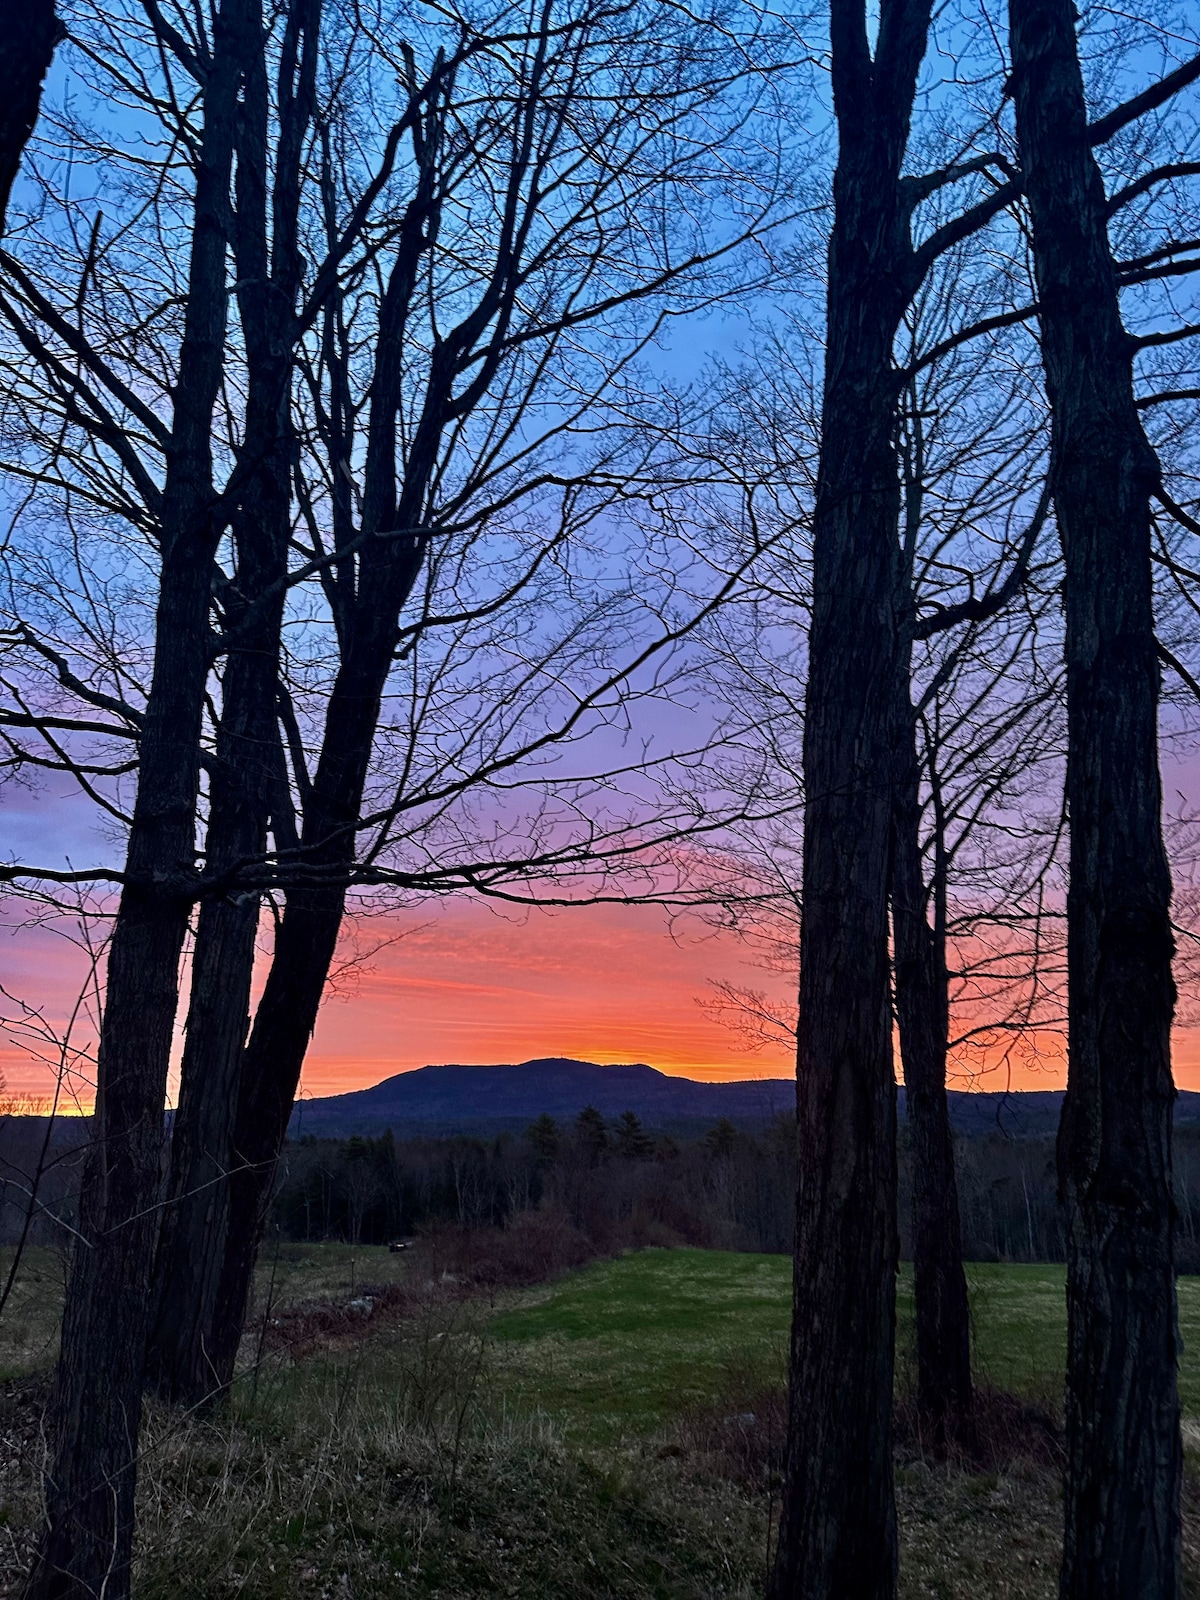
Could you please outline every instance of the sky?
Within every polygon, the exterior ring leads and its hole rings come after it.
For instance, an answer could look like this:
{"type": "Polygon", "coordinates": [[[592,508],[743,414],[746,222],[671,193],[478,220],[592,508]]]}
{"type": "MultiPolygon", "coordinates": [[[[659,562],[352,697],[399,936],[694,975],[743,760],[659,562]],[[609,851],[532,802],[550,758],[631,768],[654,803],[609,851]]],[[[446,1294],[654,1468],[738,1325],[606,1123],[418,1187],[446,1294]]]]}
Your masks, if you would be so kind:
{"type": "MultiPolygon", "coordinates": [[[[786,1002],[788,981],[758,971],[737,939],[690,924],[671,927],[662,911],[647,907],[583,907],[524,917],[498,915],[478,902],[453,898],[419,911],[368,919],[348,941],[348,954],[360,959],[342,974],[324,1005],[304,1072],[303,1093],[317,1095],[366,1086],[392,1074],[434,1062],[504,1062],[544,1055],[576,1056],[603,1062],[644,1061],[664,1071],[711,1079],[791,1075],[794,1063],[783,1044],[749,1053],[739,1037],[703,1008],[714,980],[765,988],[786,1002]]],[[[75,1002],[88,965],[70,939],[71,927],[24,928],[10,902],[10,927],[5,929],[0,905],[0,984],[10,997],[6,1012],[23,1003],[45,1014],[50,1033],[58,1029],[75,1002]]],[[[0,825],[4,853],[27,861],[71,858],[77,866],[113,858],[112,842],[92,835],[88,809],[49,786],[36,793],[10,786],[0,790],[0,825]]],[[[31,1049],[0,1037],[0,1067],[10,1093],[43,1094],[52,1071],[31,1049]]],[[[1048,1041],[1041,1058],[1022,1062],[1002,1085],[997,1073],[980,1080],[978,1087],[1060,1087],[1066,1073],[1059,1043],[1048,1041]]],[[[1200,1029],[1178,1030],[1175,1059],[1180,1086],[1200,1089],[1200,1029]]],[[[701,337],[693,323],[669,358],[682,372],[714,344],[711,328],[701,337]]]]}
{"type": "MultiPolygon", "coordinates": [[[[786,1007],[792,999],[792,980],[755,966],[754,953],[729,932],[709,930],[694,917],[671,923],[660,907],[604,905],[529,912],[497,911],[479,900],[455,896],[406,912],[377,913],[350,926],[309,1052],[300,1092],[311,1097],[366,1087],[394,1074],[432,1063],[504,1063],[555,1055],[608,1063],[644,1062],[667,1073],[715,1081],[792,1075],[794,1059],[783,1043],[755,1050],[713,1013],[714,981],[763,990],[786,1007]]],[[[0,934],[0,976],[7,1016],[21,1000],[43,1014],[55,1035],[76,1003],[90,967],[71,918],[38,928],[22,924],[19,905],[11,901],[0,934]]],[[[0,826],[9,840],[60,845],[74,808],[11,788],[0,791],[0,826]]],[[[8,1095],[44,1096],[53,1085],[56,1049],[11,1035],[0,1039],[0,1068],[8,1095]]],[[[1047,1038],[1036,1052],[955,1087],[1022,1089],[1062,1088],[1066,1072],[1060,1041],[1047,1038]]],[[[1177,1028],[1173,1059],[1178,1087],[1200,1091],[1200,1027],[1177,1028]]],[[[90,1038],[86,1003],[74,1036],[85,1046],[90,1038]]]]}
{"type": "MultiPolygon", "coordinates": [[[[660,908],[604,905],[520,916],[498,914],[477,901],[458,899],[394,916],[375,915],[358,924],[343,942],[341,968],[323,1008],[304,1071],[302,1094],[314,1096],[368,1086],[395,1073],[431,1063],[493,1063],[556,1055],[609,1063],[645,1062],[669,1073],[715,1080],[790,1075],[795,1067],[783,1046],[753,1052],[705,1009],[713,978],[771,990],[782,1000],[792,985],[748,965],[744,949],[727,933],[711,933],[696,922],[673,931],[660,908]]],[[[88,967],[62,928],[7,930],[0,952],[4,988],[62,1018],[68,1013],[88,967]]],[[[0,1061],[9,1094],[45,1094],[52,1070],[9,1041],[0,1045],[0,1061]]]]}
{"type": "MultiPolygon", "coordinates": [[[[789,1075],[795,1068],[783,1046],[753,1054],[702,1006],[714,977],[783,991],[785,984],[747,966],[742,948],[727,934],[711,934],[694,923],[672,933],[660,908],[605,905],[532,914],[517,921],[476,902],[458,899],[390,923],[403,936],[376,956],[324,1008],[305,1070],[304,1090],[311,1095],[377,1081],[392,1072],[433,1062],[509,1062],[554,1055],[604,1062],[645,1062],[666,1072],[710,1079],[789,1075]]],[[[365,942],[377,938],[381,930],[373,923],[360,930],[365,942]]]]}
{"type": "MultiPolygon", "coordinates": [[[[711,930],[694,917],[671,922],[663,909],[649,906],[584,906],[523,914],[460,895],[402,912],[378,913],[352,924],[341,946],[335,981],[324,1003],[302,1080],[302,1094],[316,1096],[369,1086],[398,1072],[433,1063],[504,1063],[554,1055],[608,1063],[644,1062],[668,1073],[712,1080],[791,1076],[795,1062],[785,1044],[750,1051],[744,1038],[713,1015],[714,981],[763,990],[786,1008],[793,1000],[793,981],[755,965],[754,953],[729,932],[711,930]]],[[[0,902],[0,982],[5,1016],[21,1001],[41,1012],[56,1035],[87,981],[88,963],[72,919],[30,928],[18,901],[0,902]]],[[[112,841],[95,831],[94,812],[49,784],[35,792],[12,784],[0,787],[0,829],[8,849],[28,860],[70,859],[80,865],[111,857],[112,841]]],[[[1066,1080],[1061,1041],[1045,1037],[1034,1051],[958,1087],[1025,1089],[1059,1088],[1066,1080]]],[[[10,1034],[0,1038],[0,1067],[8,1094],[44,1096],[53,1085],[56,1050],[10,1034]]],[[[1200,1090],[1200,1026],[1178,1027],[1173,1060],[1179,1087],[1200,1090]]],[[[1197,756],[1173,751],[1167,761],[1167,790],[1200,791],[1197,756]]],[[[75,1037],[86,1046],[90,1029],[86,1004],[75,1037]]],[[[1190,1002],[1188,1024],[1200,1014],[1190,1002]]]]}
{"type": "MultiPolygon", "coordinates": [[[[713,1014],[714,981],[763,990],[786,1007],[792,998],[793,981],[755,966],[754,953],[728,932],[708,929],[696,917],[671,922],[660,907],[604,905],[532,912],[498,911],[478,899],[453,896],[410,911],[374,914],[350,926],[306,1062],[301,1093],[312,1097],[369,1086],[393,1074],[432,1063],[503,1063],[554,1055],[608,1063],[645,1062],[667,1073],[712,1080],[791,1076],[795,1061],[783,1043],[751,1051],[742,1037],[713,1014]]],[[[76,1002],[89,970],[71,918],[41,927],[22,926],[21,907],[11,900],[0,934],[0,977],[11,1016],[15,999],[40,1010],[56,1033],[76,1002]]],[[[38,794],[10,786],[0,790],[0,830],[30,860],[66,853],[82,864],[107,854],[103,841],[90,835],[79,806],[45,790],[38,794]]],[[[53,1083],[56,1050],[11,1037],[0,1040],[0,1066],[8,1094],[44,1096],[53,1083]]],[[[1066,1072],[1059,1040],[1045,1039],[1040,1051],[959,1087],[1041,1089],[1062,1087],[1066,1072]]],[[[1200,1027],[1177,1029],[1174,1064],[1179,1087],[1200,1090],[1200,1027]]],[[[75,1036],[86,1045],[89,1029],[86,1005],[75,1036]]]]}

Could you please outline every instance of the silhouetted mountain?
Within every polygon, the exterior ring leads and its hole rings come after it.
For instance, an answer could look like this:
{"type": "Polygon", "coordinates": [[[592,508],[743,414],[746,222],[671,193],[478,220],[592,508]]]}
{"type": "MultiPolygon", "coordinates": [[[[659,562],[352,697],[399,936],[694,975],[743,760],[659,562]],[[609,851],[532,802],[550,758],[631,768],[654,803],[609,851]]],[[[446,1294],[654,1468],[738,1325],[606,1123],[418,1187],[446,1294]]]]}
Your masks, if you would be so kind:
{"type": "MultiPolygon", "coordinates": [[[[390,1127],[399,1136],[519,1131],[544,1112],[565,1123],[590,1104],[610,1118],[630,1109],[651,1129],[690,1132],[724,1118],[744,1127],[757,1126],[794,1107],[794,1085],[791,1079],[765,1078],[725,1082],[702,1082],[663,1073],[647,1065],[604,1065],[563,1058],[545,1058],[512,1065],[433,1065],[392,1076],[371,1088],[296,1103],[289,1135],[343,1138],[353,1135],[378,1135],[390,1127]]],[[[950,1096],[952,1120],[957,1131],[972,1138],[996,1133],[1012,1138],[1040,1137],[1056,1132],[1061,1107],[1062,1091],[998,1093],[953,1091],[950,1096]]],[[[1200,1094],[1182,1092],[1176,1112],[1179,1122],[1200,1122],[1200,1094]]],[[[904,1090],[900,1090],[900,1109],[903,1116],[904,1090]]]]}
{"type": "Polygon", "coordinates": [[[650,1127],[661,1129],[695,1125],[707,1126],[723,1117],[744,1125],[759,1125],[794,1106],[795,1084],[789,1079],[758,1079],[726,1083],[701,1082],[668,1075],[646,1065],[604,1065],[561,1058],[546,1058],[513,1065],[431,1065],[396,1075],[369,1089],[296,1103],[289,1132],[291,1136],[346,1137],[352,1134],[377,1134],[390,1126],[397,1135],[520,1130],[544,1112],[561,1121],[572,1120],[585,1106],[592,1105],[609,1118],[631,1109],[650,1127]]]}

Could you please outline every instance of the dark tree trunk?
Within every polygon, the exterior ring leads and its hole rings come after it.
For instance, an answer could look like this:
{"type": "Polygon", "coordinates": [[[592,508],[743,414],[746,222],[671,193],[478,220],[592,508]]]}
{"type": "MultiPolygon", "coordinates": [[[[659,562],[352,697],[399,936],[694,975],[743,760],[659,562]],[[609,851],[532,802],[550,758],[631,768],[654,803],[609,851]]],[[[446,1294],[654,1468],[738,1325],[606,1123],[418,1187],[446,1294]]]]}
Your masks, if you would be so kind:
{"type": "Polygon", "coordinates": [[[904,1074],[912,1176],[912,1230],[919,1417],[925,1442],[940,1456],[951,1442],[969,1450],[975,1445],[968,1295],[962,1259],[961,1229],[953,1142],[946,1086],[949,1005],[945,931],[945,871],[940,830],[936,823],[933,871],[934,925],[928,923],[926,875],[921,846],[916,724],[905,674],[897,717],[906,739],[909,774],[898,784],[893,869],[894,978],[896,1009],[904,1074]]]}
{"type": "MultiPolygon", "coordinates": [[[[225,1388],[232,1379],[262,1227],[301,1071],[341,927],[345,898],[342,888],[289,890],[270,968],[241,1065],[229,1189],[229,1212],[220,1278],[210,1331],[205,1335],[217,1382],[225,1388]]],[[[341,667],[328,710],[324,745],[306,812],[303,838],[311,864],[337,875],[348,871],[354,856],[354,824],[359,812],[383,688],[392,659],[399,607],[395,590],[380,593],[379,614],[366,618],[341,667]]],[[[404,593],[412,584],[405,573],[404,593]]]]}
{"type": "Polygon", "coordinates": [[[110,949],[98,1061],[96,1116],[81,1190],[79,1234],[67,1296],[53,1405],[54,1450],[46,1485],[46,1525],[25,1590],[26,1600],[65,1600],[99,1595],[120,1600],[129,1594],[136,1468],[167,1071],[178,992],[178,962],[190,904],[201,718],[207,671],[211,570],[219,529],[214,525],[209,429],[222,367],[225,326],[225,220],[237,95],[243,66],[256,41],[248,0],[228,0],[217,22],[214,58],[205,90],[205,128],[198,166],[188,303],[164,496],[163,551],[152,680],[140,746],[139,784],[127,855],[127,872],[110,949]]]}
{"type": "Polygon", "coordinates": [[[899,482],[894,440],[898,397],[891,350],[908,295],[909,228],[898,182],[930,10],[925,0],[895,0],[882,6],[875,61],[870,57],[864,8],[854,0],[834,0],[831,12],[834,100],[840,138],[829,268],[827,343],[821,453],[814,523],[814,586],[804,744],[805,813],[798,1061],[798,1195],[786,1474],[772,1600],[882,1600],[895,1594],[898,1560],[891,1456],[896,1263],[895,1136],[896,1097],[892,1058],[888,918],[898,660],[899,482]]]}
{"type": "MultiPolygon", "coordinates": [[[[259,1241],[296,1090],[341,928],[345,899],[343,888],[289,888],[267,980],[239,1068],[223,1255],[215,1299],[198,1334],[211,1374],[210,1386],[220,1392],[232,1381],[259,1241]]],[[[385,684],[391,667],[400,613],[424,560],[422,547],[390,540],[368,548],[374,560],[364,563],[360,602],[347,621],[343,656],[327,711],[322,751],[305,809],[301,848],[306,867],[343,880],[355,857],[355,833],[385,684]]],[[[364,514],[385,527],[389,518],[407,527],[417,522],[433,458],[422,457],[399,507],[374,509],[366,495],[364,514]]]]}
{"type": "Polygon", "coordinates": [[[24,151],[37,120],[44,79],[48,72],[56,45],[66,36],[54,9],[53,0],[9,0],[0,25],[0,85],[4,90],[0,103],[0,235],[4,230],[8,202],[24,151]]]}
{"type": "Polygon", "coordinates": [[[54,1452],[46,1483],[47,1524],[26,1591],[27,1600],[128,1594],[137,1444],[167,1068],[177,997],[177,967],[190,904],[186,896],[169,897],[157,884],[185,875],[191,863],[200,698],[206,669],[208,570],[184,559],[180,573],[167,560],[157,628],[158,656],[141,746],[141,778],[126,866],[131,878],[123,891],[109,956],[95,1115],[79,1204],[79,1231],[66,1302],[53,1406],[54,1452]]]}
{"type": "MultiPolygon", "coordinates": [[[[424,540],[369,540],[356,575],[350,568],[337,610],[342,657],[328,705],[320,758],[305,803],[299,856],[307,870],[330,877],[331,887],[290,887],[262,998],[240,1063],[222,1260],[216,1295],[196,1336],[210,1364],[213,1388],[224,1391],[232,1381],[263,1224],[299,1078],[341,928],[345,899],[343,883],[355,858],[357,824],[385,685],[391,669],[401,613],[424,562],[424,540]]],[[[362,526],[368,530],[421,527],[454,377],[456,352],[449,342],[434,358],[421,419],[416,428],[397,495],[396,428],[403,363],[403,330],[424,249],[444,108],[435,95],[428,111],[416,189],[402,228],[380,314],[363,495],[362,526]]]]}
{"type": "MultiPolygon", "coordinates": [[[[290,532],[291,382],[296,300],[300,275],[297,239],[302,141],[312,116],[321,7],[318,0],[300,0],[289,9],[280,63],[281,126],[273,192],[268,195],[268,97],[265,61],[256,61],[247,82],[240,115],[234,247],[249,378],[245,435],[239,461],[248,479],[233,523],[238,565],[223,600],[225,628],[234,640],[222,682],[222,712],[211,788],[205,864],[211,874],[263,856],[273,807],[279,823],[281,776],[276,714],[279,652],[290,532]],[[269,202],[275,227],[267,229],[269,202]]],[[[147,1375],[162,1397],[196,1408],[221,1390],[207,1344],[215,1314],[229,1214],[229,1183],[240,1071],[249,1023],[250,996],[260,901],[257,892],[236,892],[203,904],[198,922],[179,1104],[173,1127],[170,1186],[156,1262],[154,1320],[147,1375]]]]}
{"type": "MultiPolygon", "coordinates": [[[[163,1398],[196,1407],[214,1391],[214,1368],[203,1342],[216,1298],[228,1212],[228,1175],[232,1159],[232,1127],[241,1058],[246,1041],[260,897],[251,891],[205,902],[198,919],[179,1104],[173,1125],[170,1179],[156,1258],[153,1324],[147,1362],[147,1380],[163,1398]]],[[[223,713],[212,780],[207,853],[208,868],[218,870],[263,854],[274,778],[274,723],[278,622],[276,615],[231,657],[225,676],[223,713]]]]}
{"type": "Polygon", "coordinates": [[[244,904],[236,900],[207,903],[198,920],[179,1102],[172,1131],[170,1179],[156,1255],[152,1297],[154,1308],[145,1380],[162,1398],[194,1408],[202,1405],[216,1388],[213,1364],[204,1344],[206,1309],[214,1303],[226,1225],[231,1144],[227,1106],[235,1104],[238,1068],[249,1022],[250,989],[258,915],[257,895],[244,904]]]}
{"type": "Polygon", "coordinates": [[[1176,1372],[1177,1326],[1172,1261],[1170,1028],[1174,1003],[1169,872],[1162,840],[1156,721],[1158,678],[1152,607],[1150,501],[1159,470],[1134,406],[1131,343],[1123,328],[1105,221],[1105,193],[1090,146],[1070,0],[1011,0],[1012,80],[1025,185],[1032,221],[1044,364],[1052,415],[1052,482],[1064,555],[1068,682],[1069,926],[1069,1076],[1058,1147],[1060,1188],[1068,1213],[1067,1463],[1062,1594],[1065,1600],[1170,1600],[1179,1593],[1181,1450],[1176,1372]]]}
{"type": "Polygon", "coordinates": [[[216,1380],[226,1389],[232,1381],[261,1235],[301,1071],[341,927],[345,896],[339,890],[291,892],[271,967],[243,1061],[233,1141],[234,1163],[229,1183],[228,1218],[220,1261],[220,1273],[208,1336],[216,1380]]]}

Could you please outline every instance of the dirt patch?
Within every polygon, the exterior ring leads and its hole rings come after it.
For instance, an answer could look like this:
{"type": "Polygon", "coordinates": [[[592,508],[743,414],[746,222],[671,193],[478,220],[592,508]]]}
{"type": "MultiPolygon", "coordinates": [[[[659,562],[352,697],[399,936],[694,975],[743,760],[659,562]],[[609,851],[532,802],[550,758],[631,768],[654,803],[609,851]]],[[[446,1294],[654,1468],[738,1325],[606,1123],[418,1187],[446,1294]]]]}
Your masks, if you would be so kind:
{"type": "Polygon", "coordinates": [[[420,1286],[364,1284],[353,1294],[338,1296],[322,1296],[278,1308],[256,1327],[250,1325],[246,1335],[255,1348],[272,1354],[285,1353],[297,1361],[309,1358],[320,1350],[342,1348],[367,1336],[379,1325],[377,1319],[393,1320],[408,1314],[421,1294],[420,1286]]]}

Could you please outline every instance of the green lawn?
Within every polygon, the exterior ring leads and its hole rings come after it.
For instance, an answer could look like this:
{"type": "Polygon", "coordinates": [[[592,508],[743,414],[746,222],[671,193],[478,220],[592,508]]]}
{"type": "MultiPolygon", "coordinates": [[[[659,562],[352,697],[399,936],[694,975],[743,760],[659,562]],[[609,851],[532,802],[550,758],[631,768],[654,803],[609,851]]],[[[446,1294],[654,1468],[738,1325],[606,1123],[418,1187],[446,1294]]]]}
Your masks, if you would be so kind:
{"type": "MultiPolygon", "coordinates": [[[[604,1441],[624,1432],[648,1432],[679,1411],[782,1374],[790,1304],[790,1263],[783,1257],[689,1250],[652,1250],[589,1266],[494,1319],[490,1329],[496,1344],[496,1383],[516,1401],[539,1406],[576,1438],[604,1441]]],[[[1062,1387],[1065,1341],[1063,1270],[1060,1266],[973,1264],[968,1269],[975,1333],[976,1368],[981,1379],[1037,1400],[1056,1403],[1062,1387]]],[[[1179,1384],[1185,1411],[1200,1413],[1200,1277],[1179,1282],[1180,1321],[1184,1342],[1179,1384]]],[[[898,1342],[900,1382],[912,1373],[912,1273],[905,1268],[900,1279],[898,1342]]]]}
{"type": "MultiPolygon", "coordinates": [[[[0,1318],[0,1381],[49,1368],[57,1355],[59,1331],[66,1267],[65,1256],[45,1247],[25,1250],[0,1318]]],[[[0,1289],[6,1284],[13,1259],[12,1248],[0,1248],[0,1289]]]]}
{"type": "MultiPolygon", "coordinates": [[[[543,1411],[576,1438],[602,1442],[626,1432],[650,1433],[665,1420],[710,1400],[782,1377],[790,1301],[790,1262],[782,1257],[684,1249],[650,1250],[591,1265],[555,1284],[517,1295],[489,1321],[489,1387],[502,1406],[543,1411]]],[[[1065,1343],[1063,1270],[1060,1266],[973,1264],[968,1268],[974,1322],[976,1369],[982,1380],[1055,1405],[1061,1391],[1065,1343]]],[[[410,1268],[407,1257],[390,1257],[385,1250],[328,1245],[288,1245],[262,1262],[259,1290],[264,1297],[273,1276],[272,1304],[361,1292],[362,1286],[399,1281],[410,1268]]],[[[55,1252],[28,1251],[12,1298],[0,1319],[0,1378],[50,1366],[54,1353],[64,1265],[55,1252]]],[[[1184,1411],[1200,1418],[1200,1277],[1178,1281],[1182,1344],[1180,1383],[1184,1411]]],[[[912,1377],[912,1275],[906,1267],[900,1276],[897,1374],[902,1385],[912,1377]]],[[[380,1362],[379,1382],[388,1382],[390,1362],[380,1362]]]]}
{"type": "Polygon", "coordinates": [[[539,1295],[534,1302],[501,1314],[491,1323],[498,1383],[519,1403],[536,1405],[575,1436],[601,1442],[626,1431],[649,1432],[667,1418],[705,1402],[718,1394],[783,1378],[790,1300],[790,1264],[782,1257],[690,1250],[650,1250],[589,1266],[539,1295]]]}

